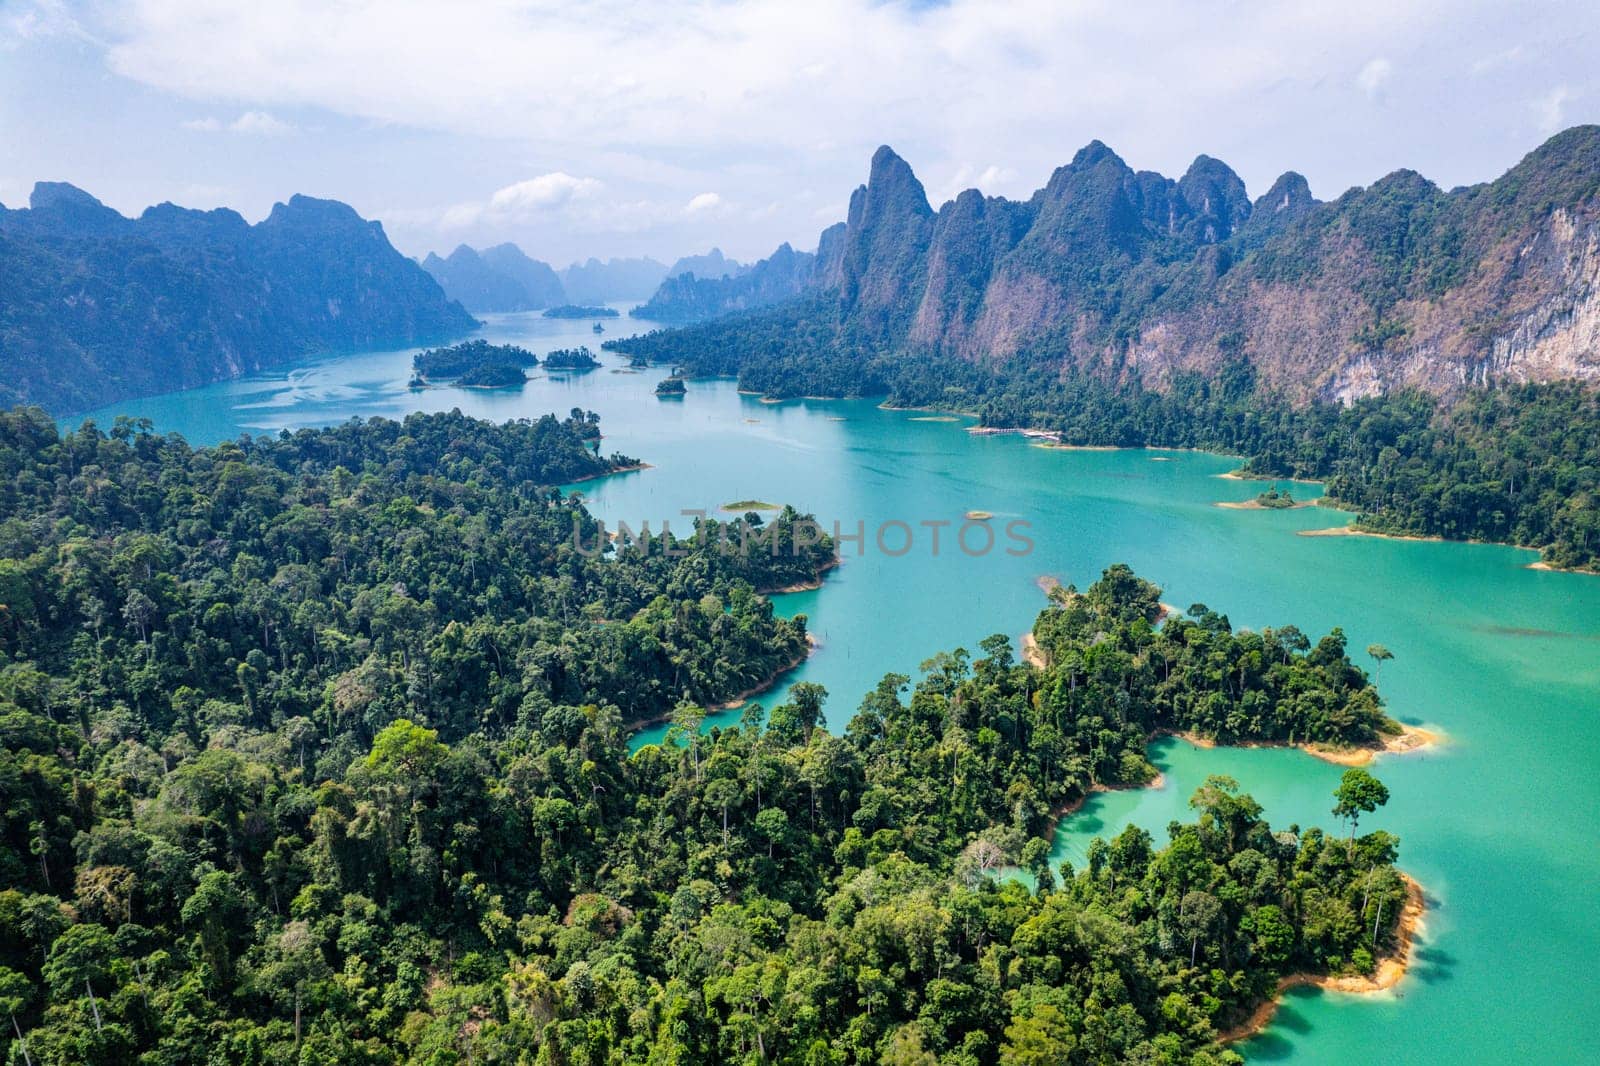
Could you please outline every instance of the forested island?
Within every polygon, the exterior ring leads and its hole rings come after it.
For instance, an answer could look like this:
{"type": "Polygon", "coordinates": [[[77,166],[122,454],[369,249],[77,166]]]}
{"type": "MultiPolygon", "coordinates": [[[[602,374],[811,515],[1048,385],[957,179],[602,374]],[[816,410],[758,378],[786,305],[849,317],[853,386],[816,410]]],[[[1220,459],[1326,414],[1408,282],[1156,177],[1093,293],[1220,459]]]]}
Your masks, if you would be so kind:
{"type": "Polygon", "coordinates": [[[539,360],[530,350],[512,344],[492,344],[482,339],[475,339],[447,347],[428,349],[413,356],[413,382],[424,382],[457,378],[459,384],[468,385],[477,384],[488,378],[501,378],[505,384],[521,383],[526,377],[521,368],[537,366],[539,360]],[[516,377],[514,383],[508,371],[515,371],[516,377]]]}
{"type": "Polygon", "coordinates": [[[543,311],[543,317],[561,319],[610,318],[619,317],[620,313],[614,309],[603,306],[587,306],[571,304],[565,304],[549,308],[543,311]]]}
{"type": "Polygon", "coordinates": [[[1273,996],[1286,975],[1364,973],[1394,949],[1406,888],[1393,866],[1398,841],[1367,823],[1388,793],[1360,770],[1329,804],[1348,832],[1274,831],[1232,781],[1212,778],[1194,797],[1195,823],[1170,826],[1164,843],[1133,827],[1091,849],[1085,867],[1047,863],[1055,817],[1097,786],[1147,782],[1146,741],[1165,730],[1242,740],[1371,745],[1393,725],[1336,631],[1313,645],[1291,627],[1247,633],[1200,605],[1160,625],[1159,590],[1118,566],[1085,591],[1059,593],[1033,627],[1042,667],[1017,662],[1005,636],[933,656],[917,681],[889,674],[851,716],[828,722],[825,691],[803,683],[769,711],[750,703],[736,726],[699,731],[704,709],[760,686],[806,653],[806,618],[782,619],[756,590],[819,575],[835,558],[831,542],[799,550],[792,508],[772,520],[779,552],[726,552],[744,522],[704,524],[670,551],[615,548],[576,498],[545,487],[636,464],[593,454],[594,420],[583,412],[497,426],[452,413],[366,421],[197,449],[134,420],[62,434],[41,411],[0,414],[0,785],[6,802],[0,865],[0,1003],[15,1023],[0,1041],[9,1060],[38,1063],[672,1061],[1237,1062],[1218,1037],[1273,996]],[[670,744],[628,755],[629,725],[671,715],[670,744]]]}
{"type": "Polygon", "coordinates": [[[544,365],[547,370],[587,370],[596,368],[601,365],[592,352],[586,347],[553,350],[545,356],[544,365]]]}
{"type": "Polygon", "coordinates": [[[469,388],[502,388],[517,387],[526,383],[527,375],[520,367],[507,363],[489,363],[473,367],[459,377],[456,382],[458,386],[469,388]]]}
{"type": "Polygon", "coordinates": [[[655,387],[655,394],[660,397],[669,398],[686,396],[687,388],[685,380],[681,377],[674,375],[661,380],[655,387]]]}

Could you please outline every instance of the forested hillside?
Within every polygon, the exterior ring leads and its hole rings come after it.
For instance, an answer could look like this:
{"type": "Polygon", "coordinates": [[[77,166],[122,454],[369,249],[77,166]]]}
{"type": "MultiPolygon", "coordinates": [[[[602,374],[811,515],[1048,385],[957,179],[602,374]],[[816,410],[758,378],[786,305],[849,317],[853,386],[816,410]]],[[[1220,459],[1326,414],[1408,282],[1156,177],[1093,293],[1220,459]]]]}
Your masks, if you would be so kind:
{"type": "MultiPolygon", "coordinates": [[[[1387,793],[1360,770],[1330,800],[1350,834],[1273,831],[1233,782],[1215,778],[1194,796],[1196,824],[1171,826],[1166,843],[1130,828],[1076,869],[1046,863],[1053,814],[1098,784],[1139,784],[1151,775],[1143,747],[1153,732],[1368,745],[1393,726],[1336,631],[1313,645],[1291,627],[1252,635],[1201,607],[1157,627],[1159,590],[1117,566],[1083,594],[1063,593],[1034,627],[1047,667],[1017,664],[1004,637],[933,657],[917,683],[892,675],[825,730],[825,692],[802,684],[768,714],[751,704],[738,727],[697,732],[705,707],[758,684],[805,653],[805,619],[780,620],[754,588],[793,576],[703,538],[667,552],[596,554],[601,530],[576,500],[546,486],[627,464],[594,457],[590,417],[491,426],[456,414],[377,420],[197,450],[131,421],[62,436],[39,411],[0,415],[0,811],[0,1007],[14,1024],[0,1038],[8,1062],[77,1063],[852,1062],[1232,1062],[1215,1039],[1292,971],[1365,972],[1391,947],[1404,894],[1391,835],[1356,831],[1387,793]],[[626,724],[671,712],[673,744],[627,755],[626,724]],[[1033,874],[1037,893],[1003,874],[1010,863],[1033,874]]],[[[827,543],[785,557],[816,572],[833,557],[827,543]]]]}
{"type": "Polygon", "coordinates": [[[308,354],[437,342],[469,331],[476,323],[459,305],[448,300],[430,276],[390,245],[379,223],[364,220],[345,204],[295,195],[254,226],[231,210],[193,211],[166,204],[149,208],[137,219],[128,219],[71,185],[39,183],[27,209],[0,209],[0,404],[38,403],[61,415],[136,396],[192,387],[268,368],[308,354]]]}

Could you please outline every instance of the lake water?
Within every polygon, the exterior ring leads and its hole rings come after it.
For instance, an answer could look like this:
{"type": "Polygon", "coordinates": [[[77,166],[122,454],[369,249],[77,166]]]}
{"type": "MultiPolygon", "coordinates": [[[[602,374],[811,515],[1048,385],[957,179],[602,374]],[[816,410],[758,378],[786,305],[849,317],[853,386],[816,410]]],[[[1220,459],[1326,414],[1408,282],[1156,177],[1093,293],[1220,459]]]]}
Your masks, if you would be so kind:
{"type": "MultiPolygon", "coordinates": [[[[1448,734],[1448,744],[1427,754],[1380,758],[1375,769],[1394,793],[1390,805],[1368,821],[1402,837],[1401,866],[1424,884],[1431,904],[1413,967],[1396,991],[1369,997],[1293,992],[1270,1029],[1241,1048],[1253,1062],[1337,1063],[1600,1062],[1591,1034],[1600,1008],[1600,847],[1600,578],[1526,570],[1535,554],[1506,547],[1296,536],[1297,530],[1341,524],[1342,515],[1314,508],[1274,512],[1220,510],[1215,501],[1249,499],[1257,487],[1215,477],[1237,463],[1199,453],[1044,450],[1017,436],[974,436],[957,423],[853,401],[764,404],[726,382],[692,382],[684,400],[658,401],[652,390],[665,371],[620,372],[626,361],[608,354],[595,372],[538,377],[520,391],[406,390],[410,350],[311,362],[292,371],[119,405],[197,443],[367,416],[453,408],[495,420],[580,407],[601,413],[606,448],[646,459],[654,468],[581,485],[593,509],[610,523],[690,525],[680,512],[749,498],[791,503],[852,534],[861,522],[869,532],[864,554],[847,542],[844,562],[819,591],[777,597],[780,611],[806,614],[821,647],[783,682],[814,680],[829,689],[828,721],[842,728],[863,693],[887,671],[911,673],[933,652],[1027,630],[1044,600],[1034,581],[1045,574],[1086,586],[1111,562],[1128,562],[1182,608],[1201,601],[1247,627],[1294,623],[1314,638],[1341,625],[1353,650],[1381,641],[1397,656],[1382,671],[1382,688],[1396,717],[1448,734]],[[995,550],[968,556],[951,539],[970,508],[994,512],[995,550]],[[873,544],[873,531],[892,521],[911,528],[911,550],[893,557],[873,544]],[[1005,523],[1026,521],[1031,553],[1006,555],[1005,523]],[[945,522],[937,555],[926,522],[945,522]]],[[[1198,750],[1174,739],[1154,747],[1165,788],[1096,796],[1058,832],[1056,855],[1081,864],[1087,840],[1138,822],[1164,841],[1167,822],[1188,817],[1187,797],[1208,773],[1234,775],[1278,823],[1332,824],[1330,795],[1340,770],[1291,750],[1198,750]]],[[[588,324],[503,315],[486,324],[485,336],[545,350],[596,341],[588,324]]],[[[885,546],[897,552],[907,538],[891,526],[885,546]]],[[[112,411],[93,415],[108,429],[112,411]]]]}

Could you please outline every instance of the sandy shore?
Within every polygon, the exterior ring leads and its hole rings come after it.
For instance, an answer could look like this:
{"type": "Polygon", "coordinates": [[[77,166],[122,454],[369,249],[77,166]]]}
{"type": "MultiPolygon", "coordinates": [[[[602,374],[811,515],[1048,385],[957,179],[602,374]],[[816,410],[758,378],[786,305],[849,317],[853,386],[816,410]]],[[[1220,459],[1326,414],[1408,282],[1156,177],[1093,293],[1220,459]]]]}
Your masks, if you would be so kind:
{"type": "Polygon", "coordinates": [[[1541,560],[1526,565],[1525,569],[1546,572],[1573,574],[1579,574],[1594,576],[1600,575],[1600,571],[1568,567],[1559,567],[1541,560]]]}
{"type": "Polygon", "coordinates": [[[1393,953],[1379,960],[1372,975],[1337,976],[1302,973],[1287,975],[1279,980],[1275,996],[1259,1005],[1244,1021],[1219,1034],[1218,1043],[1228,1044],[1249,1038],[1267,1027],[1275,1014],[1283,994],[1293,988],[1306,986],[1350,994],[1370,994],[1390,989],[1397,985],[1407,971],[1416,937],[1424,927],[1426,904],[1425,893],[1418,882],[1402,873],[1407,893],[1407,900],[1399,921],[1398,942],[1393,953]]]}
{"type": "MultiPolygon", "coordinates": [[[[1419,727],[1405,726],[1400,734],[1384,737],[1379,746],[1339,748],[1317,744],[1294,744],[1247,741],[1232,743],[1226,746],[1244,748],[1292,748],[1331,764],[1349,767],[1370,765],[1379,754],[1406,754],[1422,751],[1440,744],[1444,739],[1442,735],[1419,727]]],[[[1169,732],[1168,734],[1199,748],[1210,749],[1220,746],[1216,740],[1190,732],[1169,732]]]]}
{"type": "Polygon", "coordinates": [[[1214,475],[1215,477],[1228,480],[1245,481],[1271,481],[1286,482],[1298,484],[1323,484],[1319,480],[1249,474],[1240,470],[1236,470],[1214,475]]]}
{"type": "Polygon", "coordinates": [[[1310,537],[1338,537],[1349,536],[1402,541],[1411,541],[1445,543],[1447,538],[1429,535],[1384,533],[1360,529],[1353,526],[1339,526],[1322,529],[1302,530],[1297,531],[1297,536],[1310,537]]]}
{"type": "Polygon", "coordinates": [[[817,578],[808,581],[794,583],[786,586],[770,588],[761,588],[756,590],[759,594],[766,595],[782,594],[816,590],[820,588],[827,573],[840,565],[841,557],[835,556],[832,561],[819,570],[817,578]]]}
{"type": "Polygon", "coordinates": [[[1145,783],[1132,785],[1122,785],[1092,784],[1084,795],[1052,812],[1053,824],[1048,836],[1053,837],[1060,820],[1078,813],[1092,795],[1134,791],[1143,789],[1160,790],[1166,786],[1165,776],[1158,771],[1155,776],[1145,783]]]}
{"type": "Polygon", "coordinates": [[[947,423],[954,423],[962,420],[959,416],[953,415],[923,415],[910,418],[909,421],[916,422],[947,423]]]}
{"type": "Polygon", "coordinates": [[[1018,435],[1031,439],[1052,442],[1059,442],[1059,435],[1051,431],[1026,428],[1006,428],[983,426],[971,426],[965,431],[972,435],[985,436],[1018,435]]]}
{"type": "Polygon", "coordinates": [[[712,705],[706,709],[711,712],[717,712],[741,708],[752,698],[771,689],[783,675],[800,666],[820,644],[812,634],[806,633],[807,648],[789,663],[779,668],[762,682],[741,692],[729,700],[712,705]]]}
{"type": "Polygon", "coordinates": [[[1223,501],[1213,504],[1219,508],[1238,510],[1291,510],[1319,506],[1321,497],[1313,500],[1295,501],[1287,506],[1279,507],[1270,507],[1256,500],[1240,501],[1223,501]]]}
{"type": "Polygon", "coordinates": [[[651,464],[643,462],[617,467],[613,469],[583,476],[567,484],[575,484],[623,473],[640,471],[653,468],[651,464]]]}
{"type": "Polygon", "coordinates": [[[1053,440],[1046,440],[1035,443],[1035,447],[1050,450],[1081,451],[1090,452],[1109,452],[1127,450],[1115,446],[1081,445],[1068,444],[1053,440]]]}

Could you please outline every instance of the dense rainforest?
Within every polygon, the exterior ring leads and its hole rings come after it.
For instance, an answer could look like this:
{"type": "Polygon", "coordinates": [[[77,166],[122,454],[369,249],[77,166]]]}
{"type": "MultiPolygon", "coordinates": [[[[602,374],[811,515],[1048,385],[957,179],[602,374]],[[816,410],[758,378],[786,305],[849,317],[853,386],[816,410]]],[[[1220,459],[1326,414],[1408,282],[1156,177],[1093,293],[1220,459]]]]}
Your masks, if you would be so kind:
{"type": "Polygon", "coordinates": [[[560,484],[632,463],[596,456],[590,416],[490,425],[454,413],[365,422],[197,449],[130,419],[61,435],[42,412],[0,414],[0,1008],[5,1061],[55,1064],[476,1063],[1236,1063],[1216,1037],[1293,971],[1364,972],[1392,948],[1403,895],[1393,836],[1357,825],[1388,798],[1379,781],[1353,770],[1329,806],[1349,833],[1269,826],[1232,781],[1214,778],[1193,796],[1194,819],[1156,839],[1136,827],[1091,848],[1083,868],[1048,863],[1053,818],[1096,786],[1148,781],[1147,739],[1168,729],[1236,739],[1368,744],[1393,726],[1337,630],[1314,644],[1291,627],[1244,633],[1201,605],[1162,623],[1158,589],[1117,565],[1087,590],[1058,593],[1034,626],[1044,668],[1017,663],[1004,636],[933,656],[917,681],[892,674],[829,730],[821,688],[799,684],[769,713],[750,703],[736,727],[699,731],[705,708],[758,685],[805,653],[805,618],[780,619],[757,591],[827,567],[834,545],[800,536],[801,514],[702,525],[696,537],[602,553],[603,529],[560,484]],[[671,714],[669,743],[628,754],[629,725],[671,714]],[[782,551],[728,552],[729,528],[744,523],[782,551]]]}
{"type": "Polygon", "coordinates": [[[1192,447],[1246,456],[1246,472],[1262,476],[1326,480],[1329,499],[1359,512],[1358,525],[1376,531],[1502,542],[1541,548],[1546,562],[1563,568],[1600,569],[1600,390],[1576,381],[1502,386],[1467,391],[1450,403],[1415,389],[1343,403],[1296,404],[1260,385],[1250,364],[1239,359],[1212,376],[1179,372],[1164,391],[1087,374],[1042,375],[1028,358],[990,367],[948,357],[875,355],[806,331],[810,317],[788,306],[682,329],[608,341],[602,347],[702,375],[737,375],[741,388],[774,396],[884,396],[890,406],[937,407],[972,412],[987,426],[1035,428],[1057,433],[1065,443],[1133,447],[1192,447]]]}

